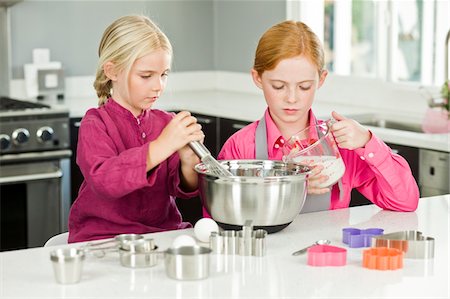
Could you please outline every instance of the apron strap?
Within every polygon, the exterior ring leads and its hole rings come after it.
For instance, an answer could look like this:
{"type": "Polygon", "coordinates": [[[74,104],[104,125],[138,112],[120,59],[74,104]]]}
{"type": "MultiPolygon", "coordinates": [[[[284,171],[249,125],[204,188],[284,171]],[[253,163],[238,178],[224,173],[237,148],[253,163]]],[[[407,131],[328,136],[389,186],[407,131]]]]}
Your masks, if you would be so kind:
{"type": "Polygon", "coordinates": [[[268,154],[267,135],[267,131],[266,127],[265,116],[263,115],[258,124],[255,133],[255,158],[261,160],[268,160],[268,154]]]}

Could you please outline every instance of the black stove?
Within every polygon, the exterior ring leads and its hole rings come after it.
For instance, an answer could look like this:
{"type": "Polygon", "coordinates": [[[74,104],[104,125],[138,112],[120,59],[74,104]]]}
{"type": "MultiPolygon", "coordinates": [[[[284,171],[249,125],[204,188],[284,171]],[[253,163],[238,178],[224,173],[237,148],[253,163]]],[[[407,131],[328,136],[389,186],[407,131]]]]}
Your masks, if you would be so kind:
{"type": "Polygon", "coordinates": [[[0,111],[18,111],[28,109],[50,108],[50,106],[44,104],[26,101],[23,101],[10,98],[6,97],[0,97],[0,111]]]}
{"type": "Polygon", "coordinates": [[[4,97],[0,97],[0,155],[30,152],[50,151],[70,148],[69,133],[69,113],[67,108],[55,108],[41,103],[25,101],[4,97]]]}

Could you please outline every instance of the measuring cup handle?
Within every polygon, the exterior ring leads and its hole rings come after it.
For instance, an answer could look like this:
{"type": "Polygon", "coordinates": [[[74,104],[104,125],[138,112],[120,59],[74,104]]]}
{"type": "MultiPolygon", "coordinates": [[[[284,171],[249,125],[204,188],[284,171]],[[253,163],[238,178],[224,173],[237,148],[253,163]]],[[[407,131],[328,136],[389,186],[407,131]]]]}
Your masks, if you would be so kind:
{"type": "Polygon", "coordinates": [[[338,122],[333,118],[331,118],[327,120],[326,123],[329,128],[335,123],[338,122]]]}
{"type": "Polygon", "coordinates": [[[307,252],[308,248],[312,247],[314,245],[310,245],[310,246],[304,248],[293,253],[291,254],[294,256],[302,255],[303,254],[307,252]]]}

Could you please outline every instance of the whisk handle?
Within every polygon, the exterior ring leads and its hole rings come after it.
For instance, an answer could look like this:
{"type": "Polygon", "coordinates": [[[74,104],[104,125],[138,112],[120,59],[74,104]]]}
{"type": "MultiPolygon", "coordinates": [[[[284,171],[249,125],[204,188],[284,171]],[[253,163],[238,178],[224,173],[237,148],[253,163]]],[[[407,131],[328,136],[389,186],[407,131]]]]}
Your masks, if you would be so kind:
{"type": "Polygon", "coordinates": [[[211,156],[211,154],[210,152],[201,142],[197,141],[193,141],[189,143],[189,145],[191,148],[200,159],[202,159],[207,156],[211,156]]]}

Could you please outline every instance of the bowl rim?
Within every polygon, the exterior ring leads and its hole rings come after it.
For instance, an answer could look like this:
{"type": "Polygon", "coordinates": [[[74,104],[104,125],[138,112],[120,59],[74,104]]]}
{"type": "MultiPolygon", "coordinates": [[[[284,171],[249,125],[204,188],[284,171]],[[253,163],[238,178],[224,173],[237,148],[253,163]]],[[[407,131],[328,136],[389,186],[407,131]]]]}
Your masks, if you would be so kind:
{"type": "Polygon", "coordinates": [[[244,180],[249,182],[253,180],[261,181],[273,181],[290,180],[307,179],[312,172],[312,168],[304,163],[296,162],[286,162],[282,160],[250,159],[231,159],[227,160],[218,160],[219,163],[224,164],[232,162],[239,162],[243,164],[273,164],[294,165],[302,167],[302,172],[294,175],[278,176],[252,177],[254,176],[221,176],[205,172],[199,169],[205,164],[202,161],[194,166],[194,170],[196,171],[199,176],[205,176],[213,178],[219,178],[225,180],[235,181],[237,180],[242,181],[244,180]]]}

